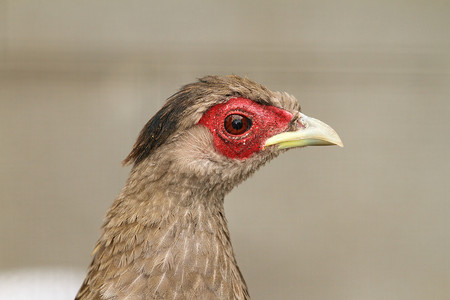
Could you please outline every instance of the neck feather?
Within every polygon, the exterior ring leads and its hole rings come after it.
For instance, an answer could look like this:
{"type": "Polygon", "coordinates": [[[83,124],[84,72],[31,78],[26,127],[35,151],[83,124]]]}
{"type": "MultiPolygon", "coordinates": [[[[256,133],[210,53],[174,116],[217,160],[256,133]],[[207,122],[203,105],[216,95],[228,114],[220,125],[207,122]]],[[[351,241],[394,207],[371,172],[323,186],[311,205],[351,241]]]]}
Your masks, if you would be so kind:
{"type": "MultiPolygon", "coordinates": [[[[141,164],[133,169],[125,187],[108,212],[101,237],[94,251],[94,258],[87,277],[76,299],[126,299],[194,299],[249,299],[247,287],[236,263],[224,214],[223,200],[224,194],[201,186],[198,179],[186,176],[176,177],[169,167],[165,172],[150,171],[148,166],[141,164]]],[[[159,167],[164,168],[164,164],[159,163],[159,167]]]]}

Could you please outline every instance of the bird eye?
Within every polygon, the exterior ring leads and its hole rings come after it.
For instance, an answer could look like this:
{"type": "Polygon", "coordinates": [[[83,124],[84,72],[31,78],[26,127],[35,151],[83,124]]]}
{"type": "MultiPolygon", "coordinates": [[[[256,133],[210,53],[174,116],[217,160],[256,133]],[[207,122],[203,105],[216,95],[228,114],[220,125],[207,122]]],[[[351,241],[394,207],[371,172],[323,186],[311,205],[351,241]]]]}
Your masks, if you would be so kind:
{"type": "Polygon", "coordinates": [[[240,135],[246,132],[252,125],[252,121],[248,118],[242,115],[237,114],[233,114],[226,117],[224,122],[224,126],[227,132],[233,135],[240,135]]]}

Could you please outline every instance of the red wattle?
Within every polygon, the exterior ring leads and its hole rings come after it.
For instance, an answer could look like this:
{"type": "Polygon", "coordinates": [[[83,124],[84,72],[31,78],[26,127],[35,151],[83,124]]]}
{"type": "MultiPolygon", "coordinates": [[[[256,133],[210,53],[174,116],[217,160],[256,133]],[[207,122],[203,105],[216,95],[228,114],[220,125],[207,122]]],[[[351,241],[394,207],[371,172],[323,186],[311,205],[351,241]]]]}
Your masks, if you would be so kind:
{"type": "Polygon", "coordinates": [[[233,98],[226,102],[213,106],[203,115],[198,124],[205,126],[210,130],[214,138],[214,144],[217,150],[222,154],[233,159],[245,159],[262,150],[266,140],[272,136],[286,130],[293,116],[290,112],[273,106],[260,104],[254,101],[243,98],[233,98]],[[231,114],[238,114],[243,115],[252,120],[252,125],[249,130],[240,135],[232,135],[225,130],[224,123],[225,118],[231,114]]]}

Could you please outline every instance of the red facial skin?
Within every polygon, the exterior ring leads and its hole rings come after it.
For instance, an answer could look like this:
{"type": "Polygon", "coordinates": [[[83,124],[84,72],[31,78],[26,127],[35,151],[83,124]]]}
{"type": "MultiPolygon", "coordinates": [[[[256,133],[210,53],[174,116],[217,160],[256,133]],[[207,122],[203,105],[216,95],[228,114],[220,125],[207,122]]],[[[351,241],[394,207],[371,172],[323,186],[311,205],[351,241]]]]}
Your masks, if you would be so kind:
{"type": "Polygon", "coordinates": [[[271,137],[286,130],[293,116],[290,112],[273,106],[259,104],[251,100],[243,98],[231,98],[228,102],[216,105],[210,108],[202,117],[198,123],[207,127],[213,135],[215,148],[224,156],[234,159],[245,159],[262,150],[266,140],[271,137]],[[227,132],[224,125],[224,121],[226,117],[233,114],[243,115],[252,121],[252,126],[241,135],[233,135],[227,132]]]}

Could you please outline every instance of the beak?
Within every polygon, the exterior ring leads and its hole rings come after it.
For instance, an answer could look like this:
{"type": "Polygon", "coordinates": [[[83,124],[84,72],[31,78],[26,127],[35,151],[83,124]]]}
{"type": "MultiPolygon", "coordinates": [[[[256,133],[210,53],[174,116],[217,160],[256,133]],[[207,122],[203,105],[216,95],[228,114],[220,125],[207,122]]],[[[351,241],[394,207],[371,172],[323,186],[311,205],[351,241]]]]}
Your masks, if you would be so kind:
{"type": "Polygon", "coordinates": [[[300,130],[284,132],[273,136],[266,141],[264,147],[267,147],[273,145],[278,145],[278,149],[284,149],[296,147],[312,146],[337,145],[343,148],[343,144],[337,133],[330,126],[319,120],[312,118],[300,113],[299,124],[300,130]]]}

